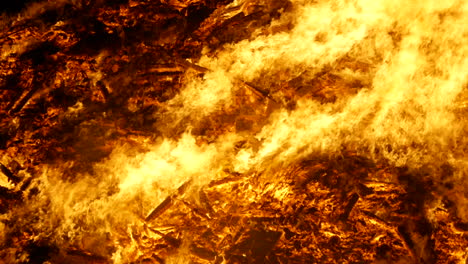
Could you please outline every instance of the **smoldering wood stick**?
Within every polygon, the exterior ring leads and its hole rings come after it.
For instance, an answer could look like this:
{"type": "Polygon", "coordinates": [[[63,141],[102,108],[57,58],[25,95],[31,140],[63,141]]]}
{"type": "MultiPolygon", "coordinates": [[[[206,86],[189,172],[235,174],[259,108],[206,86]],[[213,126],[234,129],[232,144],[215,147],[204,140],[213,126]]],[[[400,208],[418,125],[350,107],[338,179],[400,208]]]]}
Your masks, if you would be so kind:
{"type": "Polygon", "coordinates": [[[352,210],[356,204],[359,198],[359,195],[355,193],[353,193],[349,198],[348,202],[343,213],[340,215],[339,219],[343,221],[346,221],[348,218],[352,210]]]}
{"type": "Polygon", "coordinates": [[[20,112],[23,108],[38,90],[40,88],[38,87],[33,87],[23,95],[21,96],[19,100],[14,103],[9,110],[10,115],[11,114],[14,114],[20,112]]]}
{"type": "Polygon", "coordinates": [[[150,214],[145,218],[145,221],[148,222],[153,220],[157,218],[162,214],[168,209],[172,206],[173,202],[173,195],[170,195],[164,200],[158,206],[152,210],[150,214]]]}
{"type": "Polygon", "coordinates": [[[1,186],[0,187],[0,199],[11,200],[21,200],[21,196],[22,197],[20,192],[15,192],[5,187],[1,186]]]}
{"type": "Polygon", "coordinates": [[[176,248],[180,246],[181,244],[181,243],[180,239],[178,239],[168,234],[166,234],[156,229],[149,227],[148,228],[148,229],[157,234],[161,236],[166,242],[172,246],[176,247],[176,248]]]}
{"type": "Polygon", "coordinates": [[[21,178],[13,174],[6,166],[1,163],[0,164],[0,169],[3,174],[12,182],[15,183],[15,184],[20,182],[21,180],[21,178]]]}
{"type": "Polygon", "coordinates": [[[145,219],[146,222],[152,221],[158,217],[162,214],[173,205],[175,199],[180,196],[184,194],[189,185],[192,183],[192,179],[190,179],[183,184],[177,189],[176,193],[172,194],[167,197],[154,209],[151,212],[145,219]]]}

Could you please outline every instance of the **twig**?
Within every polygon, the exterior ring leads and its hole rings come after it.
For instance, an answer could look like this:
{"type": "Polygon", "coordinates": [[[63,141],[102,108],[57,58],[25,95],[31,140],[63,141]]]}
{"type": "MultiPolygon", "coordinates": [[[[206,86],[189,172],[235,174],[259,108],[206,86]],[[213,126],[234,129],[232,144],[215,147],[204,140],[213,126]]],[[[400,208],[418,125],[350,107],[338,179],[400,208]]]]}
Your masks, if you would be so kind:
{"type": "Polygon", "coordinates": [[[21,198],[22,197],[20,192],[15,192],[5,187],[1,186],[0,187],[0,197],[1,199],[12,200],[20,200],[21,198]]]}
{"type": "Polygon", "coordinates": [[[197,65],[188,61],[184,59],[177,59],[176,62],[178,64],[185,67],[186,68],[191,68],[200,72],[204,72],[203,73],[211,71],[210,69],[197,65]]]}
{"type": "Polygon", "coordinates": [[[145,219],[146,222],[152,221],[158,217],[162,214],[173,205],[173,203],[176,198],[184,193],[189,185],[191,184],[192,180],[190,179],[178,188],[176,193],[170,195],[165,199],[154,209],[151,212],[145,219]]]}
{"type": "Polygon", "coordinates": [[[349,200],[345,208],[344,212],[340,215],[339,219],[343,221],[346,221],[348,218],[350,214],[350,213],[354,207],[357,202],[359,198],[359,195],[355,193],[353,193],[349,199],[349,200]]]}
{"type": "Polygon", "coordinates": [[[15,175],[5,166],[1,163],[0,164],[0,169],[3,174],[12,182],[15,183],[15,184],[20,182],[21,180],[21,178],[15,175]]]}
{"type": "Polygon", "coordinates": [[[96,84],[100,90],[105,100],[108,101],[110,96],[110,94],[108,90],[102,82],[103,81],[98,81],[96,84]]]}
{"type": "Polygon", "coordinates": [[[94,263],[108,263],[109,260],[105,257],[93,254],[89,252],[84,251],[80,249],[72,248],[70,248],[66,250],[66,252],[67,254],[73,256],[78,256],[82,257],[85,260],[94,263]]]}
{"type": "Polygon", "coordinates": [[[146,223],[155,219],[165,212],[168,209],[172,206],[173,202],[173,195],[170,195],[153,210],[151,212],[145,219],[146,223]]]}
{"type": "Polygon", "coordinates": [[[23,96],[19,100],[14,103],[9,111],[9,113],[13,114],[17,113],[22,110],[22,109],[26,104],[29,101],[39,88],[40,87],[36,86],[31,89],[23,96]]]}
{"type": "Polygon", "coordinates": [[[206,260],[211,261],[215,260],[215,259],[217,255],[214,251],[204,248],[193,245],[191,245],[190,249],[191,253],[201,258],[206,260]]]}
{"type": "Polygon", "coordinates": [[[196,207],[186,201],[184,201],[182,200],[183,205],[184,204],[192,210],[192,212],[199,216],[208,220],[212,219],[209,216],[207,211],[203,209],[199,208],[196,207]]]}
{"type": "Polygon", "coordinates": [[[240,80],[240,83],[245,87],[249,89],[259,96],[262,97],[264,97],[276,103],[278,102],[272,98],[269,94],[270,93],[255,86],[251,84],[244,81],[240,80]]]}
{"type": "Polygon", "coordinates": [[[173,236],[166,234],[163,233],[153,228],[149,227],[148,228],[149,230],[161,236],[166,242],[174,247],[178,248],[181,244],[181,243],[180,239],[174,238],[173,236]]]}
{"type": "Polygon", "coordinates": [[[205,208],[208,212],[208,214],[214,214],[214,210],[213,209],[205,192],[204,192],[202,188],[199,192],[199,195],[200,201],[205,208]]]}
{"type": "Polygon", "coordinates": [[[409,243],[413,243],[410,240],[409,242],[407,237],[404,236],[407,234],[402,234],[402,232],[396,227],[389,224],[383,220],[372,213],[365,211],[364,212],[364,213],[368,218],[372,220],[377,224],[385,228],[385,229],[393,231],[394,234],[402,240],[404,247],[409,253],[413,259],[413,260],[417,260],[416,256],[414,251],[409,243]]]}

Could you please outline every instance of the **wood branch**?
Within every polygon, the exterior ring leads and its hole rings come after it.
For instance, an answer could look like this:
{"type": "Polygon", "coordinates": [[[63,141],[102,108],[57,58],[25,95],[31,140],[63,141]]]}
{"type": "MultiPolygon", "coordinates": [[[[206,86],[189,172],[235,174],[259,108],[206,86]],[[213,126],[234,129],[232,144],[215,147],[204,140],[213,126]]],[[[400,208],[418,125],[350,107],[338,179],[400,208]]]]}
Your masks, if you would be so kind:
{"type": "Polygon", "coordinates": [[[159,235],[170,245],[176,248],[180,247],[180,246],[182,242],[180,239],[175,238],[172,236],[159,231],[158,230],[154,228],[148,227],[149,230],[159,235]]]}
{"type": "Polygon", "coordinates": [[[205,192],[204,192],[202,188],[199,192],[199,195],[200,201],[203,207],[207,210],[209,215],[215,214],[214,213],[214,211],[212,205],[211,205],[209,200],[205,192]]]}
{"type": "Polygon", "coordinates": [[[277,101],[270,96],[269,92],[259,88],[250,83],[244,81],[240,81],[240,82],[242,85],[243,86],[254,92],[257,96],[266,98],[272,101],[273,102],[277,103],[277,101]]]}
{"type": "Polygon", "coordinates": [[[106,87],[102,81],[98,81],[96,84],[97,88],[98,87],[102,94],[105,100],[108,101],[110,97],[110,95],[109,91],[106,87]]]}
{"type": "Polygon", "coordinates": [[[90,252],[76,248],[70,248],[66,250],[66,253],[71,256],[75,256],[80,257],[81,260],[84,261],[98,264],[103,263],[101,264],[108,263],[108,259],[109,258],[97,255],[96,255],[90,252]]]}
{"type": "Polygon", "coordinates": [[[411,240],[409,240],[410,242],[409,241],[410,244],[408,244],[408,237],[401,233],[398,227],[396,227],[390,224],[378,217],[372,213],[368,212],[364,212],[365,215],[374,222],[379,225],[383,226],[385,229],[390,230],[398,237],[404,246],[404,247],[414,261],[418,260],[417,259],[415,255],[414,249],[411,247],[411,240]]]}
{"type": "Polygon", "coordinates": [[[37,91],[40,88],[36,86],[35,88],[33,85],[33,87],[22,96],[21,96],[19,100],[14,103],[9,110],[10,115],[11,114],[14,114],[20,112],[22,109],[28,102],[37,91]]]}
{"type": "Polygon", "coordinates": [[[1,163],[0,164],[0,171],[12,182],[16,184],[20,182],[22,179],[19,177],[13,174],[6,166],[1,163]]]}
{"type": "Polygon", "coordinates": [[[415,263],[420,263],[419,259],[421,258],[417,257],[415,252],[413,240],[412,242],[410,235],[407,231],[405,227],[401,226],[400,226],[398,227],[397,228],[397,232],[402,240],[405,246],[405,247],[409,252],[412,257],[413,260],[415,260],[415,263]]]}
{"type": "Polygon", "coordinates": [[[211,70],[201,66],[195,64],[188,61],[184,59],[178,59],[177,57],[176,62],[176,63],[186,68],[191,68],[197,71],[204,73],[211,71],[211,70]]]}
{"type": "Polygon", "coordinates": [[[357,202],[359,198],[359,195],[355,193],[354,193],[349,197],[346,207],[345,205],[345,210],[339,217],[339,218],[341,221],[345,221],[348,219],[349,215],[357,202]]]}
{"type": "Polygon", "coordinates": [[[151,74],[167,75],[172,74],[179,74],[183,72],[183,68],[176,66],[172,67],[168,66],[165,67],[163,66],[159,67],[155,67],[148,70],[147,72],[151,74]]]}
{"type": "Polygon", "coordinates": [[[158,217],[162,214],[173,205],[174,197],[175,196],[171,195],[166,198],[155,208],[151,211],[145,219],[146,222],[148,222],[152,221],[158,217]]]}
{"type": "Polygon", "coordinates": [[[187,206],[187,207],[191,209],[191,213],[192,212],[201,217],[208,220],[211,219],[209,215],[208,216],[208,211],[203,210],[205,209],[199,208],[186,201],[182,200],[182,203],[187,206]]]}
{"type": "Polygon", "coordinates": [[[15,192],[5,187],[1,186],[0,187],[0,197],[1,199],[10,200],[21,200],[22,194],[18,192],[15,192]]]}
{"type": "Polygon", "coordinates": [[[148,215],[145,219],[146,223],[152,221],[158,217],[171,207],[173,204],[175,199],[183,194],[191,183],[192,183],[192,179],[190,179],[183,184],[177,189],[176,193],[172,194],[167,197],[154,209],[148,215]]]}
{"type": "Polygon", "coordinates": [[[217,256],[216,252],[213,251],[206,248],[195,246],[197,245],[192,245],[190,248],[191,253],[201,258],[206,260],[211,261],[215,260],[216,256],[217,256]]]}

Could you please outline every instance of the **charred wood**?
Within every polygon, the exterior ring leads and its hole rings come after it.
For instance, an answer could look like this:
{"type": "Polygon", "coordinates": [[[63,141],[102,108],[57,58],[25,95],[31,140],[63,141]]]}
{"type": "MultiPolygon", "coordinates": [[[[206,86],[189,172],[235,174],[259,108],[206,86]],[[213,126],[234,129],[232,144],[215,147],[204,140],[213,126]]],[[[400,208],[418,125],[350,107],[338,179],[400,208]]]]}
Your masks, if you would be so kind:
{"type": "Polygon", "coordinates": [[[188,180],[178,188],[176,193],[168,196],[154,209],[148,215],[145,219],[146,222],[152,221],[158,217],[170,208],[173,204],[175,199],[184,193],[190,184],[191,184],[192,180],[188,180]]]}
{"type": "Polygon", "coordinates": [[[158,206],[151,211],[145,219],[146,222],[152,221],[158,217],[162,214],[173,205],[173,196],[169,196],[162,201],[158,206]]]}
{"type": "Polygon", "coordinates": [[[359,198],[359,195],[355,193],[353,193],[348,199],[348,201],[346,205],[343,213],[339,216],[339,220],[344,221],[346,221],[348,218],[352,210],[357,202],[359,198]]]}
{"type": "Polygon", "coordinates": [[[20,192],[16,192],[9,189],[5,187],[1,186],[0,187],[0,198],[6,200],[14,200],[18,201],[22,199],[22,195],[20,192]]]}
{"type": "Polygon", "coordinates": [[[0,164],[0,171],[12,182],[16,184],[20,182],[22,179],[19,177],[13,174],[6,166],[1,163],[0,164]]]}
{"type": "Polygon", "coordinates": [[[182,243],[182,241],[181,240],[170,235],[165,233],[161,232],[154,228],[148,227],[151,231],[159,235],[170,245],[175,248],[179,248],[182,243]]]}
{"type": "Polygon", "coordinates": [[[217,256],[216,252],[210,250],[206,248],[201,247],[194,245],[192,245],[190,249],[192,254],[193,254],[203,259],[211,261],[215,260],[215,259],[217,256]]]}
{"type": "Polygon", "coordinates": [[[98,264],[103,263],[101,264],[108,263],[108,258],[106,257],[101,256],[93,254],[94,253],[87,252],[83,250],[75,248],[70,248],[66,250],[67,255],[80,257],[81,260],[86,262],[90,262],[98,264]]]}

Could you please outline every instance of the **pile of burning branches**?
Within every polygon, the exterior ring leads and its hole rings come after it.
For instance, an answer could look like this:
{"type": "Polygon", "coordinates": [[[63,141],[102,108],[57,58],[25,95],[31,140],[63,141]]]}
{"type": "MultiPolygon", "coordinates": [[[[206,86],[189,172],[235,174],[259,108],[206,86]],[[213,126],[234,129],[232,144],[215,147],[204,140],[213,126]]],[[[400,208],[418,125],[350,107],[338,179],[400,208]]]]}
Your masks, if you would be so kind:
{"type": "MultiPolygon", "coordinates": [[[[460,44],[436,26],[429,32],[441,34],[458,52],[445,57],[444,46],[429,35],[421,36],[409,29],[431,23],[417,16],[417,25],[382,21],[390,19],[366,1],[329,1],[249,0],[65,1],[23,1],[1,15],[0,111],[0,263],[468,263],[467,133],[467,80],[462,66],[467,65],[466,30],[460,28],[460,44]],[[396,71],[409,57],[421,66],[396,71]],[[445,66],[439,65],[438,57],[452,63],[447,71],[460,73],[444,74],[445,66]],[[413,39],[420,40],[417,55],[411,55],[413,39]],[[418,91],[416,87],[437,83],[434,88],[418,91]],[[386,72],[407,82],[385,79],[386,72]],[[456,119],[454,128],[443,127],[456,119]],[[421,83],[411,84],[421,76],[421,83]]],[[[438,16],[441,23],[459,24],[467,5],[457,2],[437,9],[415,6],[419,13],[438,16]]]]}

